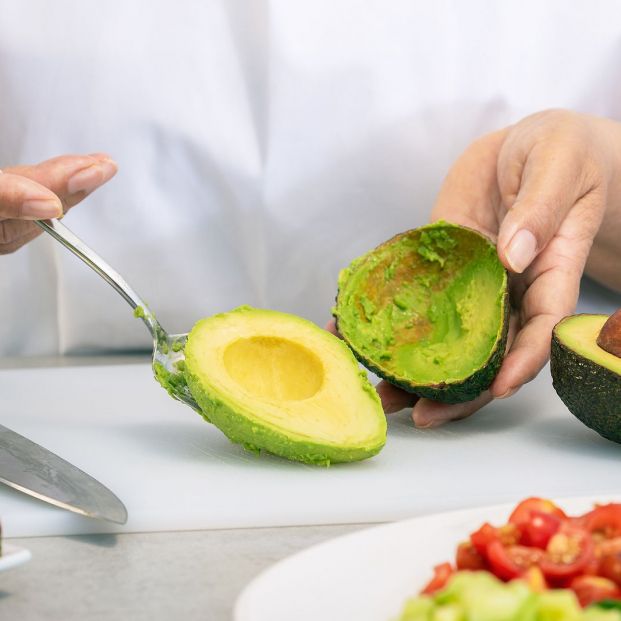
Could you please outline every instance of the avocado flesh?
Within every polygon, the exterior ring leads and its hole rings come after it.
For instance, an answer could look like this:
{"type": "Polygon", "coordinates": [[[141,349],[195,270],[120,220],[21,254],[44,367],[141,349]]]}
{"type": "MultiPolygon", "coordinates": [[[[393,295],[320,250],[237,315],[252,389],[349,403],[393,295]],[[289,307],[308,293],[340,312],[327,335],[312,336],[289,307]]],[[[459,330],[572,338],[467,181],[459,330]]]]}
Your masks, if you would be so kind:
{"type": "Polygon", "coordinates": [[[551,373],[555,390],[572,414],[587,426],[591,428],[607,439],[621,443],[621,359],[600,348],[596,342],[601,329],[608,318],[606,315],[592,315],[584,314],[571,316],[562,320],[554,329],[552,337],[551,356],[551,373]]]}
{"type": "Polygon", "coordinates": [[[470,229],[442,221],[400,234],[358,259],[341,272],[335,314],[338,330],[363,364],[385,379],[413,393],[450,403],[472,400],[490,385],[503,359],[508,325],[507,274],[498,258],[495,246],[483,236],[470,229]]]}
{"type": "Polygon", "coordinates": [[[255,309],[246,306],[199,321],[190,332],[185,349],[185,375],[191,392],[207,419],[218,427],[232,440],[251,450],[265,450],[292,460],[324,465],[365,459],[380,451],[386,439],[386,422],[378,395],[346,345],[333,335],[304,319],[275,311],[255,309]]]}

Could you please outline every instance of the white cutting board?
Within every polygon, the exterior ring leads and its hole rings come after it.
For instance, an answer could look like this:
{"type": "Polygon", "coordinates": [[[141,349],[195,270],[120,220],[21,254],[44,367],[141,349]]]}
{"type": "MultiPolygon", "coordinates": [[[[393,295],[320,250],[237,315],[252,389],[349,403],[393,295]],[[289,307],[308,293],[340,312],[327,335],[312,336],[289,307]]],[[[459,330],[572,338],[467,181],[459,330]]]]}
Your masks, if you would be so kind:
{"type": "Polygon", "coordinates": [[[381,521],[399,519],[432,511],[509,501],[532,494],[552,496],[604,494],[621,491],[621,447],[599,437],[572,417],[552,389],[548,369],[513,398],[495,403],[474,417],[434,431],[415,430],[406,412],[391,417],[387,446],[377,457],[359,463],[321,468],[292,463],[272,456],[250,454],[231,442],[189,408],[174,401],[154,382],[149,365],[126,365],[0,371],[0,422],[64,457],[111,488],[125,502],[130,516],[126,526],[118,527],[74,515],[0,485],[0,516],[6,537],[122,531],[151,531],[381,521]]]}

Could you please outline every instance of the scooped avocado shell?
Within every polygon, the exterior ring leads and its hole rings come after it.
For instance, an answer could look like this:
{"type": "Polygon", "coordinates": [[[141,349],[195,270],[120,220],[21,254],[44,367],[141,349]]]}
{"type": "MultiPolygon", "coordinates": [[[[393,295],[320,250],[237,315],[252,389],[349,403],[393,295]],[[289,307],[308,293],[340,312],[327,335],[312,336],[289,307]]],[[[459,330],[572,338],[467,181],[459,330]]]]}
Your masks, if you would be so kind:
{"type": "Polygon", "coordinates": [[[551,373],[555,390],[572,414],[588,426],[607,439],[621,443],[621,358],[614,355],[601,348],[597,343],[599,335],[609,318],[605,315],[580,314],[567,317],[557,324],[553,330],[551,349],[551,373]]]}
{"type": "Polygon", "coordinates": [[[385,443],[386,422],[379,398],[349,349],[336,337],[307,320],[288,314],[245,306],[199,321],[190,332],[185,349],[185,375],[191,392],[207,419],[222,430],[229,438],[251,450],[265,450],[289,459],[315,464],[361,460],[379,452],[385,443]]]}
{"type": "Polygon", "coordinates": [[[480,233],[465,227],[441,221],[399,234],[370,252],[354,260],[339,276],[339,290],[334,311],[338,330],[362,363],[381,377],[413,393],[448,403],[468,402],[490,386],[503,360],[507,336],[509,309],[506,272],[498,258],[495,246],[480,233]]]}

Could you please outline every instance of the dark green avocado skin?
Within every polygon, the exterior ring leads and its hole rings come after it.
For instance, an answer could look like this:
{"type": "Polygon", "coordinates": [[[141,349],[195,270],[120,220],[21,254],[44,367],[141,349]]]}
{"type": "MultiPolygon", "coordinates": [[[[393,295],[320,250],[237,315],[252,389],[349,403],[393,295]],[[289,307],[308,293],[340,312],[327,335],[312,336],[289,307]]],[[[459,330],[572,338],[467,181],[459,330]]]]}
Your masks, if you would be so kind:
{"type": "MultiPolygon", "coordinates": [[[[445,383],[426,385],[417,385],[401,381],[378,368],[355,348],[352,344],[348,343],[357,359],[369,370],[392,384],[412,394],[449,404],[455,404],[470,401],[476,398],[483,392],[488,389],[497,374],[504,359],[508,335],[510,308],[509,295],[506,290],[503,299],[503,324],[501,336],[496,342],[496,346],[485,363],[477,371],[461,382],[445,383]]],[[[336,326],[338,331],[338,317],[336,317],[336,326]]]]}
{"type": "Polygon", "coordinates": [[[579,355],[562,343],[553,332],[551,347],[551,361],[550,366],[554,389],[572,414],[584,424],[608,440],[621,443],[621,376],[589,359],[579,355]]]}

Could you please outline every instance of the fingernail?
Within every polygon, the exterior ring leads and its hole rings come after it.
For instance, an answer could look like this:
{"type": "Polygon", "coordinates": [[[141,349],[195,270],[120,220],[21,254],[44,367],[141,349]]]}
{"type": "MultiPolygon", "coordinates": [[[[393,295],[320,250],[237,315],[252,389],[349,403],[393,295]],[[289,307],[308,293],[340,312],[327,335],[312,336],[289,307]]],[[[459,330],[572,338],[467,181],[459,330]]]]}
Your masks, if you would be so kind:
{"type": "Polygon", "coordinates": [[[114,163],[114,160],[106,153],[97,152],[95,153],[90,153],[89,155],[94,158],[102,162],[107,161],[105,162],[110,162],[114,163]]]}
{"type": "Polygon", "coordinates": [[[437,427],[443,423],[429,422],[427,423],[413,423],[417,430],[418,429],[432,429],[435,427],[437,427]]]}
{"type": "Polygon", "coordinates": [[[440,426],[445,422],[442,420],[423,420],[417,421],[416,419],[412,419],[416,428],[421,429],[431,429],[440,426]]]}
{"type": "Polygon", "coordinates": [[[102,161],[79,171],[70,178],[67,184],[67,190],[69,194],[74,194],[78,192],[84,192],[88,194],[112,177],[116,172],[117,168],[115,164],[111,161],[102,161]]]}
{"type": "Polygon", "coordinates": [[[500,395],[495,397],[497,399],[505,399],[511,396],[517,392],[519,388],[509,388],[509,389],[504,392],[504,393],[500,395]]]}
{"type": "Polygon", "coordinates": [[[509,264],[512,270],[517,273],[522,273],[530,264],[534,259],[536,255],[537,245],[537,241],[534,235],[528,229],[520,229],[515,234],[511,240],[506,251],[506,256],[509,264]]]}
{"type": "Polygon", "coordinates": [[[22,205],[21,213],[25,218],[44,219],[55,218],[59,216],[63,213],[61,204],[58,200],[50,199],[33,199],[25,201],[22,205]]]}

